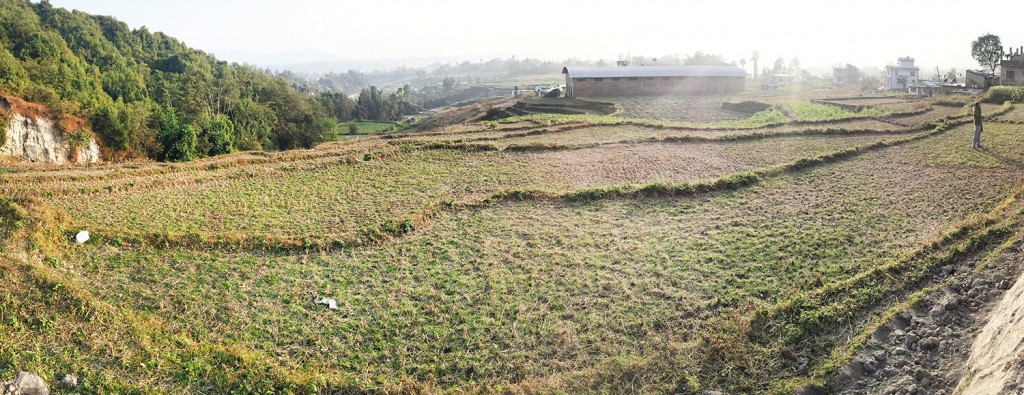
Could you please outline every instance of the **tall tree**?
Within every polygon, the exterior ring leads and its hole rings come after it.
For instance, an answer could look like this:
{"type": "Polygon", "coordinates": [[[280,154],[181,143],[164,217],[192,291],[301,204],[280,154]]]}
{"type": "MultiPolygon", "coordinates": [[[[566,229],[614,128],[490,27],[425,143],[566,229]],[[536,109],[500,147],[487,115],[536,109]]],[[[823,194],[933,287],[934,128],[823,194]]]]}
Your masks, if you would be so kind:
{"type": "Polygon", "coordinates": [[[957,72],[956,68],[952,68],[948,70],[944,76],[944,80],[954,83],[958,82],[957,81],[957,72]]]}
{"type": "Polygon", "coordinates": [[[708,66],[717,66],[726,64],[723,60],[721,55],[713,54],[708,54],[697,51],[692,56],[688,55],[684,61],[684,66],[697,66],[701,65],[708,66]]]}
{"type": "Polygon", "coordinates": [[[784,70],[785,63],[784,58],[780,57],[775,60],[772,70],[772,74],[781,74],[784,70]]]}
{"type": "Polygon", "coordinates": [[[751,59],[753,66],[754,76],[755,80],[758,76],[758,61],[760,56],[759,51],[755,50],[754,50],[751,55],[751,59]]]}
{"type": "Polygon", "coordinates": [[[972,49],[971,54],[974,59],[978,61],[981,66],[986,67],[994,74],[996,68],[1002,56],[1002,45],[999,37],[990,33],[987,33],[972,42],[972,49]]]}

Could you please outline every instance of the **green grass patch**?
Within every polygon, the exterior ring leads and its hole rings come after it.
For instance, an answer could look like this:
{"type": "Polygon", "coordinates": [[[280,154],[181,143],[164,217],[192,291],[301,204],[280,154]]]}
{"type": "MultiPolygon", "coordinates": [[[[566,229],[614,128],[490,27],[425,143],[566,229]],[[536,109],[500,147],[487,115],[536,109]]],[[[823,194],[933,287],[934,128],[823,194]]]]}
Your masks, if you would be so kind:
{"type": "Polygon", "coordinates": [[[1008,101],[1013,102],[1024,102],[1024,87],[1018,86],[997,86],[989,88],[983,100],[988,103],[1001,104],[1008,101]]]}
{"type": "Polygon", "coordinates": [[[406,126],[404,123],[394,122],[353,121],[353,122],[339,124],[339,134],[353,134],[366,135],[387,134],[399,131],[406,126]]]}
{"type": "Polygon", "coordinates": [[[800,122],[827,122],[855,118],[862,118],[883,116],[889,114],[884,110],[870,107],[857,112],[846,110],[839,107],[823,104],[798,101],[787,101],[778,106],[782,112],[800,122]]]}

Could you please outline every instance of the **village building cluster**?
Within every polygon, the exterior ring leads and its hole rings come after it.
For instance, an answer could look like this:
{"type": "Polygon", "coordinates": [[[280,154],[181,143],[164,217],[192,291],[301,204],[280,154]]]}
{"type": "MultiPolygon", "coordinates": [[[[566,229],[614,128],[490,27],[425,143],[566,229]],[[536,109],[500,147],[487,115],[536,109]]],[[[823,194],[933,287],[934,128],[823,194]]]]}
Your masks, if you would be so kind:
{"type": "MultiPolygon", "coordinates": [[[[562,69],[566,84],[561,88],[567,97],[678,94],[730,94],[744,91],[747,78],[746,71],[734,65],[704,66],[632,66],[621,60],[617,66],[567,66],[562,69]]],[[[919,67],[915,65],[915,59],[909,56],[899,57],[895,63],[885,66],[881,72],[878,90],[903,91],[909,94],[928,96],[958,92],[977,92],[996,85],[1024,85],[1024,46],[1006,52],[999,65],[999,73],[994,73],[984,70],[966,70],[964,74],[946,75],[938,81],[923,78],[919,67]]],[[[832,84],[836,86],[861,86],[863,74],[858,68],[850,64],[833,67],[832,84]]],[[[761,90],[772,90],[801,81],[800,75],[789,73],[767,73],[767,68],[759,84],[761,90]]],[[[536,95],[547,93],[538,91],[536,95]]],[[[522,92],[517,89],[516,96],[522,92]]]]}

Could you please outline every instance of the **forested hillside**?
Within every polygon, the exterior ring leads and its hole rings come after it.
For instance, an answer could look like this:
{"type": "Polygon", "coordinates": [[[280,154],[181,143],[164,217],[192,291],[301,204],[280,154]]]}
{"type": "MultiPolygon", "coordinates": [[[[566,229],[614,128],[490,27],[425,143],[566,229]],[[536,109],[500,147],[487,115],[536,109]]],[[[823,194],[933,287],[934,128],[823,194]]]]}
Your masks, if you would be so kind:
{"type": "Polygon", "coordinates": [[[107,159],[146,157],[159,160],[181,161],[240,150],[281,149],[308,147],[334,138],[334,121],[315,97],[296,91],[283,78],[271,76],[254,67],[221,61],[160,32],[151,32],[144,27],[134,30],[116,19],[53,7],[46,0],[35,5],[27,0],[0,0],[0,92],[49,106],[55,118],[71,115],[86,119],[103,144],[107,159]]]}

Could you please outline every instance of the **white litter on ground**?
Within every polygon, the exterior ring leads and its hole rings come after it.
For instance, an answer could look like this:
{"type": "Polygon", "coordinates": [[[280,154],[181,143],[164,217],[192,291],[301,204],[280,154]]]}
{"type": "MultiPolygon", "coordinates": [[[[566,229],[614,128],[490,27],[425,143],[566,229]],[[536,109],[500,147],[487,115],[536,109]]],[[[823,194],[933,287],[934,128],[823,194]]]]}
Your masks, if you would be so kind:
{"type": "Polygon", "coordinates": [[[75,235],[75,241],[80,244],[85,242],[89,240],[89,232],[86,230],[82,230],[75,235]]]}
{"type": "Polygon", "coordinates": [[[327,298],[323,299],[315,299],[315,303],[320,304],[327,305],[329,309],[337,309],[337,303],[335,299],[332,299],[327,298]]]}

